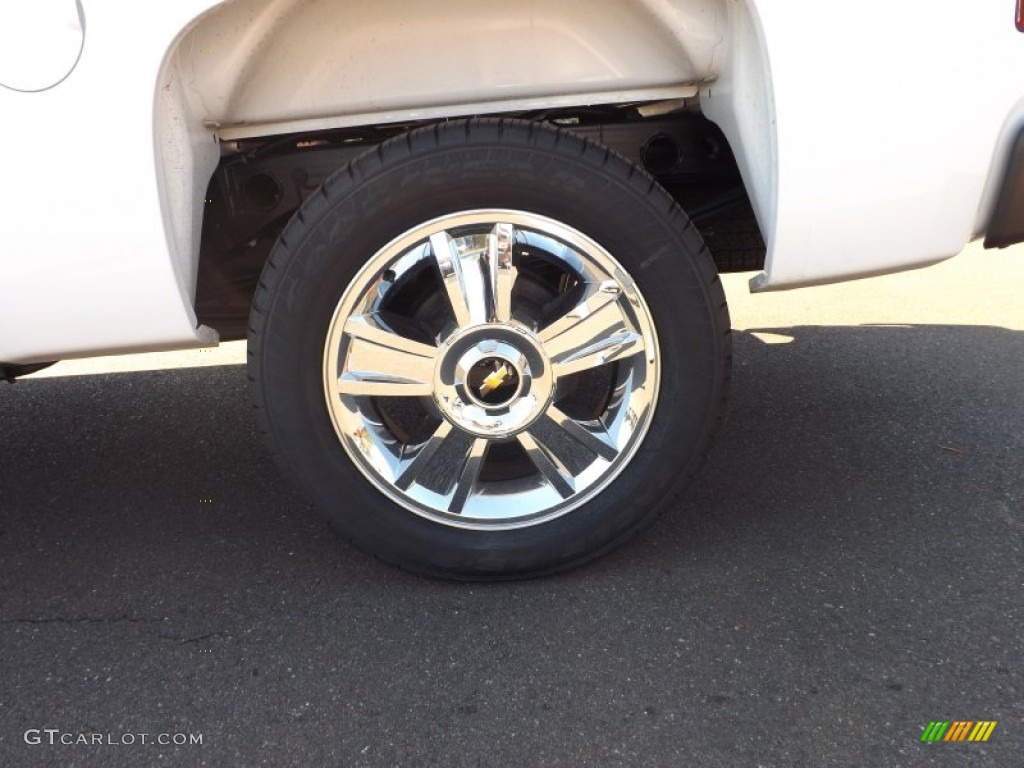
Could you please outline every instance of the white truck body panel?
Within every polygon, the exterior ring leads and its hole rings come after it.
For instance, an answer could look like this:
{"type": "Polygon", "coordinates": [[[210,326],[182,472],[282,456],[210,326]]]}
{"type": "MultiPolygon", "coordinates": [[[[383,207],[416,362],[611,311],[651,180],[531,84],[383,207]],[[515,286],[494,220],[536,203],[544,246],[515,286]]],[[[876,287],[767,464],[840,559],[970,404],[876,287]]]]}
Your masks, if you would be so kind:
{"type": "Polygon", "coordinates": [[[889,3],[873,1],[845,8],[831,3],[801,3],[799,25],[794,25],[792,3],[759,2],[758,11],[770,60],[778,157],[776,220],[763,228],[770,239],[765,274],[755,279],[755,289],[787,288],[926,265],[957,254],[978,231],[984,192],[995,167],[1000,178],[1012,131],[1024,124],[1024,36],[1013,27],[1013,3],[990,0],[934,3],[917,0],[889,3]]]}
{"type": "MultiPolygon", "coordinates": [[[[756,279],[757,289],[792,287],[920,266],[954,254],[984,227],[1013,133],[1024,121],[1024,36],[1013,27],[1013,0],[863,1],[853,10],[832,3],[730,0],[571,0],[565,3],[450,0],[428,4],[313,0],[177,0],[153,4],[113,0],[82,0],[88,27],[83,54],[73,73],[55,88],[31,95],[0,88],[0,138],[3,279],[0,283],[0,362],[19,363],[137,350],[206,345],[216,340],[212,330],[197,327],[192,306],[205,187],[218,159],[216,139],[320,128],[560,106],[700,95],[704,113],[721,125],[733,147],[769,248],[765,272],[756,279]]],[[[0,57],[0,82],[8,86],[52,76],[9,57],[0,57]]],[[[69,55],[68,4],[62,5],[50,31],[62,56],[69,55]]]]}
{"type": "MultiPolygon", "coordinates": [[[[170,257],[154,163],[153,95],[164,54],[182,27],[213,3],[203,0],[150,4],[122,2],[95,3],[84,0],[87,34],[83,55],[73,73],[60,86],[31,95],[0,89],[0,112],[8,117],[0,128],[0,163],[4,180],[0,193],[3,238],[0,242],[0,362],[33,362],[96,354],[202,346],[215,341],[217,335],[196,325],[186,260],[170,257]]],[[[10,61],[0,73],[0,83],[22,81],[10,61]]]]}

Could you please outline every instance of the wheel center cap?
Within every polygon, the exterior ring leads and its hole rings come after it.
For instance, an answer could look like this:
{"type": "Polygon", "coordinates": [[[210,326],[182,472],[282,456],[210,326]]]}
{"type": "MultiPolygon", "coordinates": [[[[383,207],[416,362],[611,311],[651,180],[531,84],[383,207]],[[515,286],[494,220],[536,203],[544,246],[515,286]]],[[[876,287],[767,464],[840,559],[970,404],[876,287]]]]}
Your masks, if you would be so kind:
{"type": "Polygon", "coordinates": [[[527,330],[511,324],[489,324],[472,328],[450,339],[442,348],[435,374],[434,399],[443,416],[460,429],[476,436],[493,438],[511,436],[525,429],[536,420],[548,405],[555,391],[551,368],[539,344],[527,330]]]}

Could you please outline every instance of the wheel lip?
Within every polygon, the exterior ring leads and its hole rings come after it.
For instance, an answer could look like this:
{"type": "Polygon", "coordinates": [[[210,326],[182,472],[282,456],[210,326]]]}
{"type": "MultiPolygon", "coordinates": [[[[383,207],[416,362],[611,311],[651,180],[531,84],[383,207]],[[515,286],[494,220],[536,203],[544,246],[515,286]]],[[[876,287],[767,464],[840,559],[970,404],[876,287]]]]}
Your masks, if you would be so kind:
{"type": "MultiPolygon", "coordinates": [[[[373,488],[404,509],[431,523],[453,529],[500,532],[534,527],[562,517],[595,499],[609,487],[632,462],[644,442],[656,416],[661,385],[660,347],[653,315],[632,276],[610,252],[591,237],[560,221],[531,211],[501,208],[483,208],[457,211],[441,215],[415,225],[379,248],[360,268],[344,288],[332,314],[325,336],[322,372],[323,391],[331,425],[346,456],[373,488]],[[429,237],[428,233],[496,222],[510,222],[567,243],[580,253],[595,260],[609,275],[626,277],[633,289],[632,303],[645,321],[645,354],[650,383],[646,415],[626,446],[614,458],[611,465],[597,481],[547,511],[509,519],[465,518],[454,513],[420,508],[385,478],[377,476],[359,452],[354,450],[334,410],[342,406],[332,388],[338,368],[340,346],[339,341],[343,333],[342,315],[348,316],[366,294],[369,285],[400,257],[429,237]],[[352,291],[356,285],[363,286],[359,291],[352,291]]],[[[458,335],[467,329],[460,329],[453,335],[458,335]]]]}

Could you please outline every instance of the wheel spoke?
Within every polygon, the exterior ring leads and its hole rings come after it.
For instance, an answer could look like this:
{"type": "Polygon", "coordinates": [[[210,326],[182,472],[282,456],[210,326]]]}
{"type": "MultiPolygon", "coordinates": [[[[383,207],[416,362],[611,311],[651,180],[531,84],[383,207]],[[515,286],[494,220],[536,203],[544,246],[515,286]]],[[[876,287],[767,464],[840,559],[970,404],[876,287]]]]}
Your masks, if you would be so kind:
{"type": "Polygon", "coordinates": [[[488,266],[493,310],[490,318],[498,322],[510,321],[512,308],[511,295],[517,272],[512,260],[515,231],[511,224],[497,223],[488,238],[488,266]]]}
{"type": "Polygon", "coordinates": [[[484,279],[483,266],[478,255],[474,254],[464,257],[460,253],[456,242],[444,231],[430,235],[431,248],[439,269],[442,281],[457,323],[461,327],[484,323],[489,319],[488,287],[484,279]]]}
{"type": "Polygon", "coordinates": [[[625,316],[619,303],[620,290],[612,280],[600,284],[589,286],[582,300],[563,316],[541,331],[540,338],[552,362],[556,375],[563,376],[600,366],[645,350],[643,337],[634,331],[625,316]]]}
{"type": "Polygon", "coordinates": [[[402,490],[406,490],[419,478],[451,433],[453,428],[449,422],[442,420],[436,431],[431,436],[401,468],[395,479],[395,485],[402,490]]]}
{"type": "Polygon", "coordinates": [[[529,432],[522,432],[517,435],[518,441],[536,468],[545,479],[559,494],[563,498],[569,498],[576,491],[570,478],[572,474],[529,432]]]}
{"type": "Polygon", "coordinates": [[[594,314],[607,305],[616,301],[619,295],[619,288],[613,280],[597,283],[585,284],[583,298],[567,312],[544,328],[540,333],[540,337],[543,342],[549,342],[568,333],[572,333],[577,327],[580,321],[594,314]]]}
{"type": "Polygon", "coordinates": [[[461,514],[474,489],[485,458],[488,446],[488,440],[484,438],[475,438],[464,458],[455,487],[455,493],[449,505],[449,511],[456,514],[461,514]]]}
{"type": "Polygon", "coordinates": [[[385,326],[377,315],[354,315],[345,322],[344,332],[350,339],[343,372],[337,381],[338,392],[345,395],[368,396],[418,396],[432,394],[432,380],[437,349],[429,345],[401,336],[385,326]]]}
{"type": "Polygon", "coordinates": [[[506,322],[511,318],[512,308],[511,296],[517,273],[512,258],[516,230],[511,224],[497,223],[487,235],[453,240],[447,232],[438,232],[429,237],[431,249],[438,266],[444,288],[458,325],[462,327],[490,322],[506,322]]]}
{"type": "Polygon", "coordinates": [[[634,355],[644,350],[643,337],[633,331],[624,331],[602,339],[598,339],[588,346],[570,353],[553,361],[553,368],[556,376],[565,376],[604,365],[634,355]]]}
{"type": "Polygon", "coordinates": [[[581,422],[571,418],[556,406],[550,405],[545,414],[546,418],[563,430],[577,442],[602,458],[611,461],[619,454],[618,448],[613,444],[611,437],[599,421],[581,422]]]}

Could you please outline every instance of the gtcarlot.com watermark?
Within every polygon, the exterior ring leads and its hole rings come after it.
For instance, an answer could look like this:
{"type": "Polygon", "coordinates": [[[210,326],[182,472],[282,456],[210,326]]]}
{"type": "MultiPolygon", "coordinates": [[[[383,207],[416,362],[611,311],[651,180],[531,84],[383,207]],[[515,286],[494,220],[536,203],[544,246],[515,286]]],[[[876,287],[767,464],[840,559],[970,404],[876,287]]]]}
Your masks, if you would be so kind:
{"type": "Polygon", "coordinates": [[[169,746],[191,746],[203,744],[203,733],[165,732],[159,733],[137,732],[110,733],[86,732],[70,732],[52,728],[33,729],[25,730],[23,736],[24,742],[29,745],[102,746],[123,746],[146,745],[169,746]]]}

